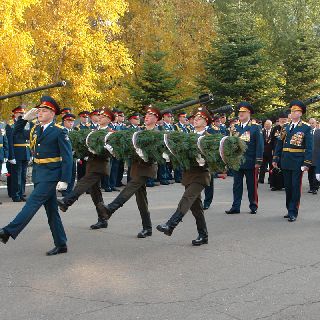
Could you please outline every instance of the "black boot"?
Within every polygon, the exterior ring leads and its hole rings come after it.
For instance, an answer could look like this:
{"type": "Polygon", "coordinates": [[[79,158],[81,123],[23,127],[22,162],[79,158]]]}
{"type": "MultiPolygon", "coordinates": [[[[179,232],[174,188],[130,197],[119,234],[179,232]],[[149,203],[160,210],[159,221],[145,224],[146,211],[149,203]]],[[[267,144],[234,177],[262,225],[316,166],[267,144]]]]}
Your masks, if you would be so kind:
{"type": "Polygon", "coordinates": [[[165,235],[170,236],[177,225],[181,222],[184,215],[181,213],[177,211],[170,217],[170,218],[166,223],[158,225],[157,228],[157,230],[164,233],[165,235]]]}
{"type": "Polygon", "coordinates": [[[79,196],[73,192],[70,193],[70,194],[65,197],[61,199],[57,199],[57,202],[59,207],[61,211],[65,212],[67,211],[69,206],[71,206],[77,199],[78,201],[79,196]]]}
{"type": "Polygon", "coordinates": [[[108,226],[108,221],[104,219],[100,218],[99,218],[97,223],[90,226],[91,229],[94,230],[103,228],[107,228],[108,226]]]}
{"type": "Polygon", "coordinates": [[[203,244],[208,244],[208,234],[206,230],[198,230],[199,234],[197,238],[198,239],[192,240],[192,245],[195,246],[199,246],[203,244]]]}
{"type": "Polygon", "coordinates": [[[0,228],[0,241],[5,244],[7,243],[10,237],[10,235],[5,232],[5,230],[0,228]]]}

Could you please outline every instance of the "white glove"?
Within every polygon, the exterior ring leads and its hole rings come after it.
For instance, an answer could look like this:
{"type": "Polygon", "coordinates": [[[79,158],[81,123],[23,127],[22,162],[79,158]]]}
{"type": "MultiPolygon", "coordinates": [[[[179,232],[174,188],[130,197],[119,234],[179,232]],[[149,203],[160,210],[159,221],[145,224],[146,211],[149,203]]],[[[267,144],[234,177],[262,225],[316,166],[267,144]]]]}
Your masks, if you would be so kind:
{"type": "Polygon", "coordinates": [[[5,163],[9,160],[6,158],[4,158],[3,161],[5,163]]]}
{"type": "Polygon", "coordinates": [[[319,182],[320,180],[320,174],[316,174],[316,178],[319,182]]]}
{"type": "Polygon", "coordinates": [[[38,108],[37,110],[37,108],[33,108],[30,110],[22,117],[24,120],[31,121],[37,117],[38,108]]]}
{"type": "Polygon", "coordinates": [[[308,170],[308,167],[304,166],[301,166],[301,171],[303,172],[308,170]]]}
{"type": "Polygon", "coordinates": [[[67,189],[68,185],[68,183],[60,181],[59,181],[56,187],[56,190],[59,191],[63,191],[67,189]]]}
{"type": "Polygon", "coordinates": [[[14,165],[17,163],[16,160],[17,159],[11,159],[13,160],[8,160],[8,162],[14,165]]]}
{"type": "Polygon", "coordinates": [[[88,160],[88,156],[84,157],[84,160],[87,161],[88,160]]]}

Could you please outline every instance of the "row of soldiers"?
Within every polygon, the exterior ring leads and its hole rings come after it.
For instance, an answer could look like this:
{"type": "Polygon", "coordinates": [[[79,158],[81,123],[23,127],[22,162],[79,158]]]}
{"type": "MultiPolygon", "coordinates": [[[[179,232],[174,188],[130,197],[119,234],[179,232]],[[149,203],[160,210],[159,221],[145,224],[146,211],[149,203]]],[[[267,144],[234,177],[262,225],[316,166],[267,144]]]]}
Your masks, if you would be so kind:
{"type": "MultiPolygon", "coordinates": [[[[30,144],[33,154],[33,176],[34,188],[25,205],[13,221],[0,230],[0,240],[5,244],[11,237],[15,239],[43,204],[45,207],[55,247],[46,254],[51,255],[67,252],[66,237],[58,210],[65,211],[76,202],[83,193],[89,191],[98,215],[98,222],[90,227],[92,229],[107,228],[109,218],[135,194],[142,222],[142,229],[138,234],[139,239],[152,236],[152,225],[148,204],[146,186],[149,179],[156,179],[157,164],[134,160],[130,165],[130,181],[109,205],[104,203],[100,187],[102,179],[108,174],[113,161],[92,154],[88,157],[85,174],[78,181],[75,187],[61,199],[56,199],[56,191],[66,191],[71,181],[73,164],[72,149],[68,136],[68,130],[72,130],[72,126],[62,126],[54,121],[55,116],[60,113],[60,107],[53,98],[46,96],[41,98],[40,105],[29,111],[17,120],[13,129],[13,137],[23,134],[30,137],[30,144]],[[27,128],[29,122],[36,118],[39,123],[27,128]]],[[[312,140],[310,126],[300,119],[306,110],[306,106],[300,100],[295,100],[290,103],[291,121],[278,129],[276,146],[273,154],[272,167],[282,171],[286,193],[287,220],[294,223],[298,215],[301,192],[301,181],[303,172],[308,171],[312,164],[312,140]]],[[[256,214],[258,210],[258,177],[259,169],[263,163],[264,141],[261,126],[251,119],[254,109],[250,102],[241,102],[238,106],[239,121],[229,127],[228,135],[237,136],[245,142],[247,146],[243,161],[239,169],[232,172],[233,178],[233,203],[227,214],[240,214],[243,191],[243,178],[246,177],[250,214],[256,214]]],[[[191,244],[197,246],[208,243],[208,232],[204,215],[204,208],[201,198],[201,192],[213,185],[213,176],[206,165],[192,167],[187,170],[183,170],[181,182],[186,187],[176,210],[167,222],[157,226],[157,230],[169,236],[181,221],[190,208],[195,218],[198,236],[191,244]]],[[[193,111],[193,132],[199,135],[222,133],[223,126],[215,126],[215,120],[204,107],[200,106],[193,111]]],[[[144,125],[136,130],[164,130],[165,125],[171,125],[156,107],[148,106],[145,110],[144,125]]],[[[111,127],[115,120],[115,114],[108,107],[95,112],[97,130],[114,131],[111,127]]],[[[74,121],[74,116],[70,113],[63,115],[63,121],[74,121]]],[[[320,181],[320,163],[316,164],[316,177],[320,181]]],[[[179,120],[182,131],[186,126],[180,120],[180,115],[179,120]]],[[[168,117],[172,119],[172,114],[168,113],[168,117]]]]}

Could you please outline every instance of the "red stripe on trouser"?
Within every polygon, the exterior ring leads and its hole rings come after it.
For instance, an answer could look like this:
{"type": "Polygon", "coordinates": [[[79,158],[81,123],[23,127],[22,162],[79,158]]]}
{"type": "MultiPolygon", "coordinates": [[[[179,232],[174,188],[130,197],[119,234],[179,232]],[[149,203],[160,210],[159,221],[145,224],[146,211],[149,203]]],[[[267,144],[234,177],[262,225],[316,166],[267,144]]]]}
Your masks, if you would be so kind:
{"type": "Polygon", "coordinates": [[[258,176],[258,168],[255,168],[253,172],[254,172],[254,199],[257,206],[258,208],[258,184],[257,182],[258,178],[257,180],[258,176]]]}
{"type": "MultiPolygon", "coordinates": [[[[302,181],[304,172],[301,173],[300,184],[300,198],[301,200],[302,188],[302,181]]],[[[300,200],[297,204],[297,209],[299,209],[300,205],[300,200]]]]}

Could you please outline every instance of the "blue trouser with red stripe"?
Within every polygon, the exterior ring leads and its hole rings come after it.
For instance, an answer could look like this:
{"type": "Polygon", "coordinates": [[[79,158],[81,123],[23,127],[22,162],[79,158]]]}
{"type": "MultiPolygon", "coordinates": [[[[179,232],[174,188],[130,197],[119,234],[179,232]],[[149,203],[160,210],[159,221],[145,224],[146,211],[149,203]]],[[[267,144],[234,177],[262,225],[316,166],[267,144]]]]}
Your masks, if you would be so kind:
{"type": "Polygon", "coordinates": [[[233,171],[234,182],[233,185],[233,200],[232,209],[237,210],[235,211],[240,211],[241,204],[243,193],[243,178],[245,175],[246,179],[247,189],[248,193],[249,205],[250,210],[257,210],[258,206],[258,195],[257,190],[258,186],[257,181],[258,172],[257,169],[241,169],[237,171],[233,171]]]}
{"type": "Polygon", "coordinates": [[[286,209],[287,207],[289,217],[297,217],[300,204],[301,193],[301,189],[303,173],[300,169],[296,170],[290,170],[282,169],[286,194],[286,209]]]}

